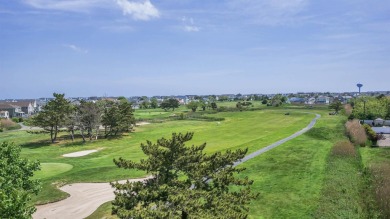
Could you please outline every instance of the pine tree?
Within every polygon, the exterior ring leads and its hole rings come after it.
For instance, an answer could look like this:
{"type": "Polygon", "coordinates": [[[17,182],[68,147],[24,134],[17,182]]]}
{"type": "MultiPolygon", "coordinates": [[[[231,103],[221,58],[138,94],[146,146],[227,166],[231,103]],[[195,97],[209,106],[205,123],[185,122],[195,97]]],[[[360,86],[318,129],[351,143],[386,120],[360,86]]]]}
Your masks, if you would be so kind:
{"type": "Polygon", "coordinates": [[[246,218],[250,201],[258,196],[252,193],[250,186],[253,182],[247,178],[239,179],[233,175],[242,172],[244,168],[235,167],[234,163],[245,156],[247,149],[243,150],[220,152],[208,155],[204,153],[205,143],[199,146],[188,147],[184,144],[192,139],[193,133],[180,134],[173,133],[171,139],[160,138],[154,143],[148,141],[140,146],[148,159],[142,159],[139,163],[121,158],[113,161],[119,168],[142,170],[153,176],[144,182],[128,182],[124,184],[115,183],[111,184],[116,189],[115,193],[116,197],[113,203],[113,214],[117,214],[121,218],[246,218]]]}

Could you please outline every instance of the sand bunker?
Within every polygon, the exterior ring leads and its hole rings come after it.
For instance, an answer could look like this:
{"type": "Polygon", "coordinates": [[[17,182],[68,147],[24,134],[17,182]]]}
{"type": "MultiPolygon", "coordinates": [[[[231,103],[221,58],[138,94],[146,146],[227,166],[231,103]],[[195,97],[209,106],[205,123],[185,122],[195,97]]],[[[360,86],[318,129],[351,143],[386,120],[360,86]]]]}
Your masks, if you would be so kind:
{"type": "MultiPolygon", "coordinates": [[[[61,190],[70,194],[70,197],[58,202],[37,206],[37,211],[33,215],[33,219],[67,219],[84,218],[88,216],[94,212],[98,207],[104,203],[109,201],[114,200],[115,196],[114,194],[114,190],[109,183],[76,183],[72,184],[66,185],[60,188],[61,190]]],[[[143,178],[139,179],[132,179],[128,181],[142,181],[148,178],[143,178]]],[[[123,184],[126,180],[122,181],[119,182],[123,184]]]]}
{"type": "Polygon", "coordinates": [[[136,123],[136,126],[141,126],[151,124],[148,122],[140,122],[136,123]]]}
{"type": "Polygon", "coordinates": [[[99,151],[97,150],[83,150],[85,151],[81,151],[67,154],[61,155],[64,157],[78,157],[85,156],[92,153],[99,151]]]}

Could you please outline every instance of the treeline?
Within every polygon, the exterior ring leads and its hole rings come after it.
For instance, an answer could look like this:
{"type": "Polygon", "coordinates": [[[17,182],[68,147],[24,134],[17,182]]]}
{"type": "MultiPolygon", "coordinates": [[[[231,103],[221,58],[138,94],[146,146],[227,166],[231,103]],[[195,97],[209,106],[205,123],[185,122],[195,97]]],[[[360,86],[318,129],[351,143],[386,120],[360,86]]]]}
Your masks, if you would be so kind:
{"type": "Polygon", "coordinates": [[[46,132],[50,133],[51,141],[55,142],[60,131],[65,129],[71,134],[72,140],[74,140],[75,132],[79,131],[84,143],[88,137],[91,141],[93,138],[97,139],[100,133],[100,127],[104,127],[104,137],[115,136],[125,132],[129,132],[133,129],[135,122],[132,106],[125,98],[119,98],[118,101],[102,100],[95,102],[97,103],[91,102],[81,101],[79,105],[70,104],[72,103],[65,99],[65,94],[61,94],[53,93],[54,99],[48,102],[42,109],[42,111],[31,119],[31,124],[43,128],[46,132]]]}
{"type": "Polygon", "coordinates": [[[387,97],[383,95],[380,95],[376,97],[372,97],[364,96],[354,99],[351,101],[351,105],[353,108],[352,113],[349,118],[350,119],[356,118],[359,119],[364,120],[362,119],[371,120],[378,118],[386,119],[390,119],[390,97],[387,97]]]}

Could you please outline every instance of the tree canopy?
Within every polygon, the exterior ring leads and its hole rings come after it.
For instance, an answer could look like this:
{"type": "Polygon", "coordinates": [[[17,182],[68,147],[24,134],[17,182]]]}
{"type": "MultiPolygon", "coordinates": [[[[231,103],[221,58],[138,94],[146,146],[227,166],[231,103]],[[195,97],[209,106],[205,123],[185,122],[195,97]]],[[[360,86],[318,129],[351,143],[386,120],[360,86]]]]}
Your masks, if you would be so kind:
{"type": "Polygon", "coordinates": [[[172,109],[173,112],[174,110],[174,109],[179,107],[179,105],[180,105],[178,100],[174,98],[170,98],[165,100],[160,104],[160,106],[161,108],[167,111],[167,110],[172,109]]]}
{"type": "Polygon", "coordinates": [[[244,157],[247,151],[240,149],[233,151],[229,150],[224,153],[219,152],[208,155],[204,153],[205,143],[199,146],[188,147],[184,144],[192,139],[193,133],[180,134],[173,133],[171,139],[160,138],[156,143],[148,141],[140,146],[147,157],[138,163],[123,158],[115,159],[114,163],[120,168],[141,170],[153,176],[144,182],[128,182],[124,184],[114,183],[116,197],[113,203],[113,213],[122,218],[247,218],[248,204],[258,196],[252,193],[250,186],[253,182],[247,178],[239,179],[233,175],[242,172],[244,168],[235,167],[234,163],[244,157]]]}
{"type": "Polygon", "coordinates": [[[37,194],[40,189],[40,185],[38,181],[29,179],[33,176],[33,172],[40,169],[38,161],[33,162],[20,158],[21,148],[12,143],[4,142],[0,146],[0,218],[16,218],[20,219],[31,218],[31,215],[36,211],[35,207],[30,202],[30,194],[33,193],[37,194]]]}
{"type": "Polygon", "coordinates": [[[329,106],[329,108],[335,110],[336,114],[337,113],[341,110],[343,105],[342,104],[338,99],[335,99],[329,106]]]}
{"type": "Polygon", "coordinates": [[[50,100],[46,105],[42,107],[42,111],[32,119],[32,124],[36,126],[44,128],[46,131],[50,132],[51,140],[53,143],[56,141],[58,132],[60,127],[64,125],[72,109],[71,105],[69,101],[64,98],[65,94],[61,94],[53,93],[54,99],[50,100]]]}
{"type": "Polygon", "coordinates": [[[390,119],[390,98],[388,97],[384,97],[378,98],[374,97],[362,96],[361,97],[354,99],[352,103],[353,107],[351,118],[368,119],[374,119],[379,118],[386,119],[390,119]]]}

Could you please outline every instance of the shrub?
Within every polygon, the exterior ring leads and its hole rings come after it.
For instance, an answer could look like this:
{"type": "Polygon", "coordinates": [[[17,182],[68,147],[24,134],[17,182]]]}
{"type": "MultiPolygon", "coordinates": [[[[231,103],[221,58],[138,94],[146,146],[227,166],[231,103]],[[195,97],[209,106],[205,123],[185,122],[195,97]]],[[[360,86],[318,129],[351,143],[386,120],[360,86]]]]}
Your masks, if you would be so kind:
{"type": "Polygon", "coordinates": [[[383,218],[390,218],[390,163],[387,162],[383,163],[372,165],[370,169],[372,174],[374,187],[375,187],[375,196],[377,204],[381,212],[382,219],[383,218]]]}
{"type": "Polygon", "coordinates": [[[344,107],[345,112],[346,116],[350,117],[348,116],[352,115],[352,111],[353,109],[351,105],[350,104],[346,104],[344,107]]]}
{"type": "Polygon", "coordinates": [[[376,133],[373,130],[368,124],[363,124],[363,126],[365,130],[367,136],[370,141],[375,142],[378,140],[377,137],[376,133]]]}
{"type": "Polygon", "coordinates": [[[367,139],[366,131],[365,130],[358,120],[354,119],[356,120],[348,121],[345,123],[347,134],[350,139],[355,145],[364,146],[367,139]]]}
{"type": "Polygon", "coordinates": [[[11,120],[7,119],[3,119],[2,121],[1,119],[1,127],[5,130],[11,130],[20,129],[21,127],[20,125],[16,123],[11,120]]]}
{"type": "Polygon", "coordinates": [[[14,117],[13,119],[12,117],[12,121],[16,123],[20,122],[19,121],[19,118],[14,117]]]}
{"type": "Polygon", "coordinates": [[[348,140],[344,140],[344,141],[337,142],[333,147],[331,153],[334,156],[351,157],[356,157],[357,155],[356,151],[353,144],[349,141],[348,140]]]}

